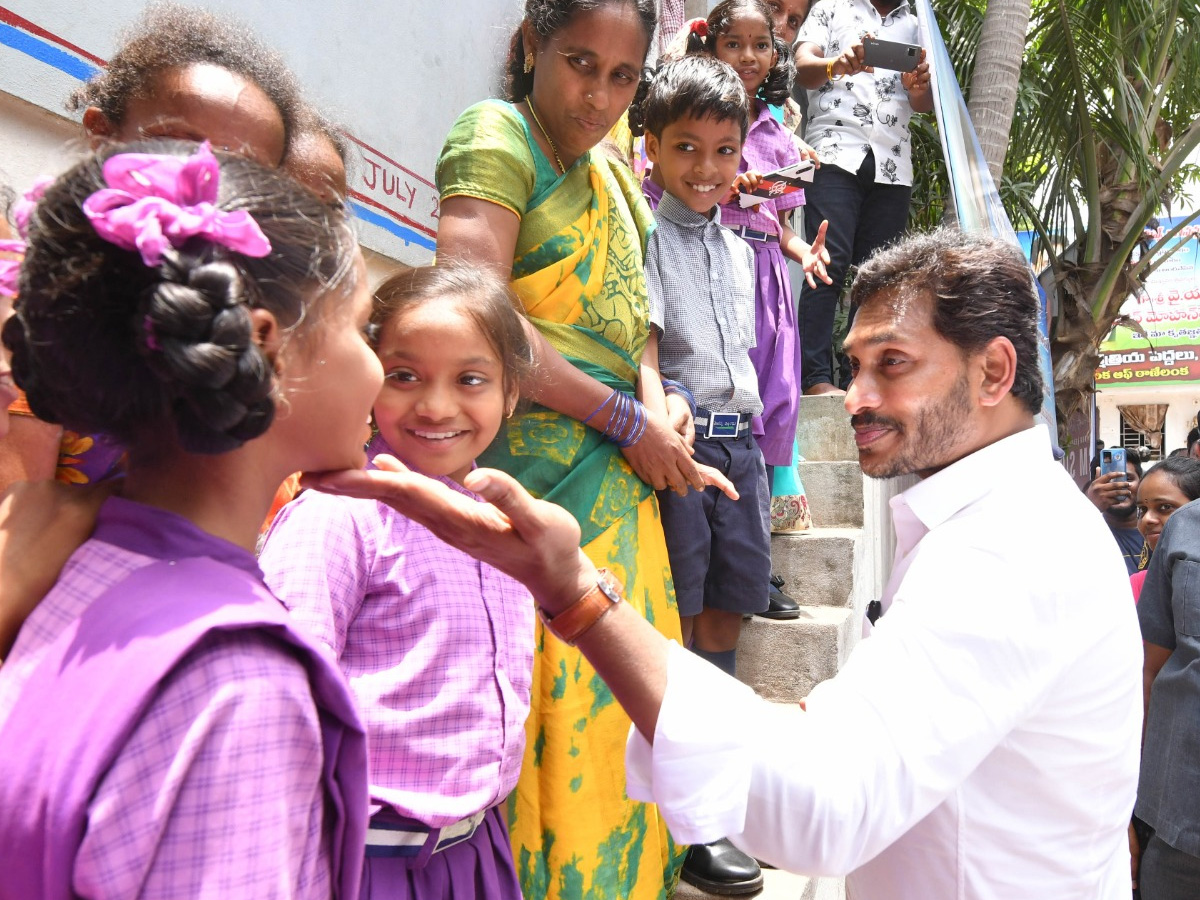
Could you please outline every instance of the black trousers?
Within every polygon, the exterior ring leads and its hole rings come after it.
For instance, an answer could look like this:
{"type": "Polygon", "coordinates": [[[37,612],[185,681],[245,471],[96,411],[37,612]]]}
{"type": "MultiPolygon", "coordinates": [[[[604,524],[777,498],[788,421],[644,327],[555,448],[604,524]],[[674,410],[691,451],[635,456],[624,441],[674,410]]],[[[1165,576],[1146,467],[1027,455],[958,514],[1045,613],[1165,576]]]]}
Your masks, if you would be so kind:
{"type": "MultiPolygon", "coordinates": [[[[829,220],[826,243],[831,259],[828,272],[834,282],[828,286],[819,280],[815,289],[805,284],[801,291],[798,306],[798,322],[802,359],[802,389],[821,383],[834,383],[832,345],[833,328],[837,304],[848,270],[864,262],[879,249],[893,242],[903,233],[908,221],[911,187],[875,182],[875,158],[869,150],[857,173],[852,173],[831,164],[825,164],[816,170],[812,184],[806,187],[805,224],[806,239],[811,243],[822,220],[829,220]]],[[[849,378],[844,372],[840,385],[844,387],[849,378]]]]}

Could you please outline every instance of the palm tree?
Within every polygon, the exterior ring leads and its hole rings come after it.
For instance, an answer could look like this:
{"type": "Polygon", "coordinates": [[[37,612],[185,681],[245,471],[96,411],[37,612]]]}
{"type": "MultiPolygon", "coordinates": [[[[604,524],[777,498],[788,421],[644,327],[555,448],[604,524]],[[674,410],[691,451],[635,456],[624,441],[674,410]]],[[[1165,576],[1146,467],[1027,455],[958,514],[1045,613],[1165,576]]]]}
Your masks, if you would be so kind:
{"type": "MultiPolygon", "coordinates": [[[[1034,0],[1000,194],[1015,225],[1038,232],[1037,252],[1043,254],[1053,274],[1051,339],[1060,422],[1082,406],[1092,389],[1098,347],[1119,317],[1121,304],[1166,257],[1165,246],[1178,229],[1151,243],[1144,236],[1144,228],[1187,182],[1200,180],[1187,159],[1200,142],[1200,50],[1195,37],[1200,26],[1200,5],[1194,0],[1034,0]]],[[[980,67],[976,54],[982,18],[979,0],[942,0],[936,11],[961,83],[972,100],[971,72],[980,67]]],[[[917,157],[929,161],[925,135],[915,134],[917,157]]],[[[936,201],[937,188],[921,184],[914,193],[936,201]]],[[[923,215],[937,215],[928,206],[923,215]]]]}
{"type": "Polygon", "coordinates": [[[992,0],[987,5],[980,33],[968,106],[968,110],[993,179],[1000,182],[1017,100],[1026,35],[1031,13],[1031,0],[992,0]]]}

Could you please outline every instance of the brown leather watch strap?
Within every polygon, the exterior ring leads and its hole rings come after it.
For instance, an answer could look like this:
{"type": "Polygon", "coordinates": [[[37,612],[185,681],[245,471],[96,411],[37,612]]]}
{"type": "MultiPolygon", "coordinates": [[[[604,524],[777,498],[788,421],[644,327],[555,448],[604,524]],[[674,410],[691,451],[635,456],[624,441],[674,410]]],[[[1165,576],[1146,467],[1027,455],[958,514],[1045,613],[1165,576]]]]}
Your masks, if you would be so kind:
{"type": "Polygon", "coordinates": [[[620,582],[608,569],[600,568],[597,583],[575,603],[555,616],[550,616],[539,606],[539,613],[546,627],[562,641],[572,646],[609,611],[623,599],[623,587],[620,582]]]}

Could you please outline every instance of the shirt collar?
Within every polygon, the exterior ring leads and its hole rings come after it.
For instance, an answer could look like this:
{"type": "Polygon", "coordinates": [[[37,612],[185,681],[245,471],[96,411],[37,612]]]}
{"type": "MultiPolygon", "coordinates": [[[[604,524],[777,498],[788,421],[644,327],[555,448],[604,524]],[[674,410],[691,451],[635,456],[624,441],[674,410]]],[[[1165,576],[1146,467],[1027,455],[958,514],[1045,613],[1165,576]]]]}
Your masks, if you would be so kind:
{"type": "Polygon", "coordinates": [[[710,218],[691,209],[667,190],[663,190],[662,195],[657,208],[657,212],[670,221],[676,224],[687,227],[702,227],[712,224],[720,225],[720,206],[714,207],[714,216],[710,218]]]}
{"type": "Polygon", "coordinates": [[[989,493],[1002,482],[1011,484],[1012,472],[1031,472],[1054,460],[1047,426],[1039,424],[979,449],[918,483],[891,500],[894,516],[902,505],[908,507],[927,530],[932,530],[989,493]]]}
{"type": "Polygon", "coordinates": [[[774,117],[769,106],[764,102],[754,99],[753,102],[756,113],[750,122],[747,133],[747,141],[749,137],[749,134],[766,122],[777,124],[778,120],[774,117]]]}
{"type": "Polygon", "coordinates": [[[205,531],[189,520],[173,512],[113,496],[108,498],[101,507],[93,538],[148,557],[163,560],[205,557],[245,571],[257,578],[263,577],[254,556],[241,547],[205,531]]]}

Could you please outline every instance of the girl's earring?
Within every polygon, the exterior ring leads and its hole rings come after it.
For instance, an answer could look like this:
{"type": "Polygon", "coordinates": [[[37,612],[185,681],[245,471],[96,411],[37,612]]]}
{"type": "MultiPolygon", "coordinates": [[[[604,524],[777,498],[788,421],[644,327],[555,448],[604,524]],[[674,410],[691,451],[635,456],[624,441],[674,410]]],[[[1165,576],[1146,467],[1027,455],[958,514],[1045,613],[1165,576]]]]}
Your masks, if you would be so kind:
{"type": "Polygon", "coordinates": [[[535,60],[534,55],[531,51],[527,51],[524,57],[523,68],[524,73],[528,74],[533,71],[535,60]]]}

